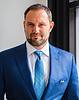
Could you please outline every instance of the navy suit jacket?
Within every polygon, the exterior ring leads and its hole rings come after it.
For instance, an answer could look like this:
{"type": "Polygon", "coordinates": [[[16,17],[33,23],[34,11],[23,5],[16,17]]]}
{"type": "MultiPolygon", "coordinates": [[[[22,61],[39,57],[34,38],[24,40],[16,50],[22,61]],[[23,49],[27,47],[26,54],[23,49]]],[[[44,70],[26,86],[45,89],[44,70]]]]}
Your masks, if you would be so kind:
{"type": "MultiPolygon", "coordinates": [[[[17,47],[4,51],[0,53],[0,100],[3,100],[4,94],[6,91],[7,99],[8,100],[36,100],[36,96],[34,90],[32,81],[31,76],[28,65],[27,55],[27,51],[25,43],[17,47]]],[[[75,100],[79,100],[79,94],[78,79],[77,70],[73,56],[69,53],[65,51],[54,47],[50,45],[49,49],[50,51],[50,72],[49,81],[47,87],[46,87],[42,97],[42,100],[75,100]]]]}

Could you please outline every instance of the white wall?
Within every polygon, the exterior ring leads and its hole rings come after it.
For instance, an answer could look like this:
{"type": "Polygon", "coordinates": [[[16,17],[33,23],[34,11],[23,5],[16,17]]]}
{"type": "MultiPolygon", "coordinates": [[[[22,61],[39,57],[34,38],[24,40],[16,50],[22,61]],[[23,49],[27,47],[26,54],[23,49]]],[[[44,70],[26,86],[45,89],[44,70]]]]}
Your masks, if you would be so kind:
{"type": "Polygon", "coordinates": [[[78,69],[78,74],[79,72],[79,7],[77,7],[76,12],[76,56],[78,69]]]}
{"type": "Polygon", "coordinates": [[[25,37],[23,29],[23,14],[25,10],[29,5],[37,3],[41,3],[45,5],[47,5],[47,0],[0,0],[0,51],[2,51],[6,49],[11,48],[24,42],[25,41],[25,37]]]}
{"type": "Polygon", "coordinates": [[[8,48],[10,48],[22,43],[23,42],[25,41],[25,37],[23,29],[23,14],[26,8],[30,5],[36,3],[41,3],[45,5],[47,5],[47,0],[0,0],[0,51],[2,51],[8,48]]]}

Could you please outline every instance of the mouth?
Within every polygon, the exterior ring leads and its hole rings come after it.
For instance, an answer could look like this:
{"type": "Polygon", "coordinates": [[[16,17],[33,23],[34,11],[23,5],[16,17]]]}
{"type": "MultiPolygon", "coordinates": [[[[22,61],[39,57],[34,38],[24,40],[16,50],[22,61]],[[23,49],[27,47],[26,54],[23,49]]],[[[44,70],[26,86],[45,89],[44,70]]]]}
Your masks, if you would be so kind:
{"type": "Polygon", "coordinates": [[[34,34],[30,36],[32,40],[38,40],[42,39],[42,36],[39,34],[34,34]]]}

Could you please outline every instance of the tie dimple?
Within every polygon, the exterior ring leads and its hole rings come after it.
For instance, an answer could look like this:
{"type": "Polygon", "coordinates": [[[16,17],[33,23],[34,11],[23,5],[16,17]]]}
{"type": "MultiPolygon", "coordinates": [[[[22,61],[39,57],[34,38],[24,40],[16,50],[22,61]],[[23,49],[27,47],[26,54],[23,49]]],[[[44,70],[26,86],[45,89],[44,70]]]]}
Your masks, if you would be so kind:
{"type": "Polygon", "coordinates": [[[41,57],[43,54],[43,52],[41,51],[37,51],[33,52],[39,57],[37,58],[41,59],[41,57]]]}

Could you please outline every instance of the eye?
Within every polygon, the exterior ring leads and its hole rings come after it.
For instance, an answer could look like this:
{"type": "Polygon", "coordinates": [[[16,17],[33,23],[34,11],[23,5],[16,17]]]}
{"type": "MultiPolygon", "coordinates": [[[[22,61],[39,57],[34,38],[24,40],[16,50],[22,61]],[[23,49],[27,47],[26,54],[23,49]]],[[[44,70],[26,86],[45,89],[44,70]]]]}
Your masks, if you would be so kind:
{"type": "Polygon", "coordinates": [[[38,27],[41,27],[46,26],[44,25],[46,24],[42,23],[38,25],[40,26],[38,27]]]}
{"type": "Polygon", "coordinates": [[[27,26],[33,27],[34,25],[34,24],[30,22],[26,24],[28,25],[27,26]]]}

